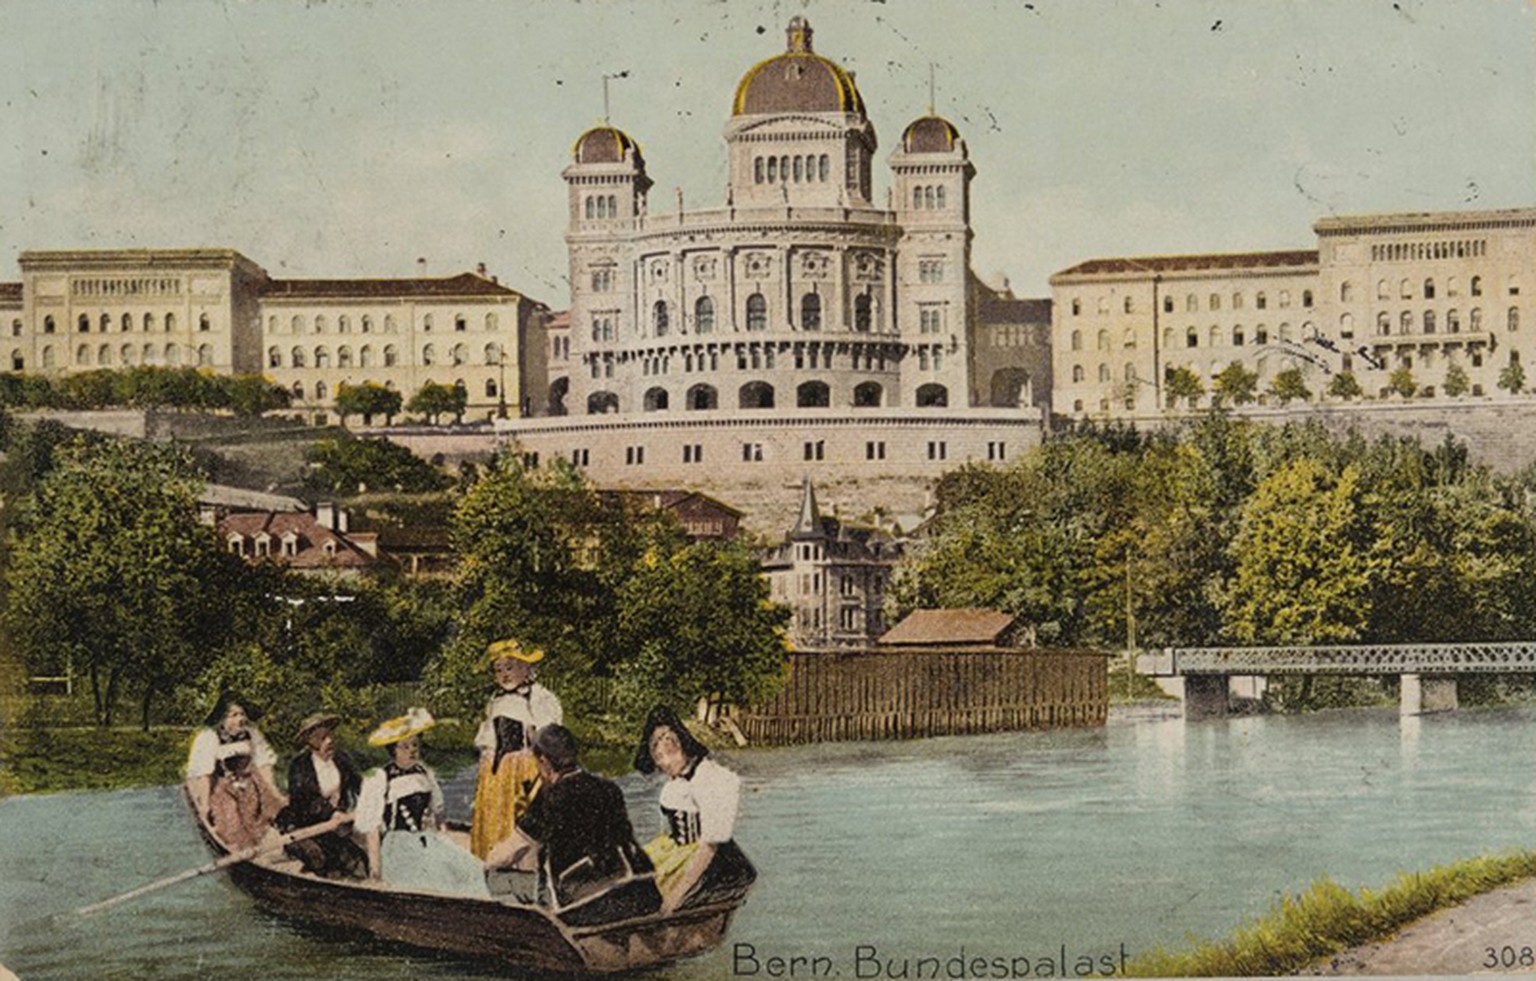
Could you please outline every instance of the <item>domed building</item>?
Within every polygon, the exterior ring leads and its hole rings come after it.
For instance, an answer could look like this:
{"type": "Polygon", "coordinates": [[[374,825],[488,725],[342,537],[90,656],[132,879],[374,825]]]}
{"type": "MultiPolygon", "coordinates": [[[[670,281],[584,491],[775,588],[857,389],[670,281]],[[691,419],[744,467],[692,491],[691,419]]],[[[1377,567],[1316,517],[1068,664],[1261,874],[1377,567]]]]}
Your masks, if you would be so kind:
{"type": "Polygon", "coordinates": [[[647,159],[634,136],[604,122],[579,136],[563,174],[568,190],[571,300],[567,360],[552,359],[568,373],[551,378],[549,412],[560,419],[511,421],[503,429],[530,453],[570,458],[601,483],[726,485],[855,475],[929,478],[968,459],[1005,460],[1040,440],[1042,404],[1049,395],[1049,304],[1030,306],[987,288],[970,272],[972,163],[957,127],[931,112],[910,123],[889,159],[890,187],[885,205],[876,204],[873,174],[879,143],[854,74],[814,50],[812,26],[798,15],[789,22],[785,50],[748,68],[734,89],[724,133],[729,162],[723,206],[689,211],[681,198],[652,206],[647,159]],[[1013,342],[994,344],[980,309],[999,315],[1013,342]]]}

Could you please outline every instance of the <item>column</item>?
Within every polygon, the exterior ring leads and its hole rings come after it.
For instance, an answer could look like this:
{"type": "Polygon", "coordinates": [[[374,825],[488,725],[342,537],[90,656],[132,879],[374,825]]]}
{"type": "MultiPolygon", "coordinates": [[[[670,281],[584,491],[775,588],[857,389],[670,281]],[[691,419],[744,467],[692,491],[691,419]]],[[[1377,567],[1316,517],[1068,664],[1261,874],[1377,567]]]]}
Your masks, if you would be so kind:
{"type": "Polygon", "coordinates": [[[1186,675],[1182,678],[1184,685],[1184,716],[1186,720],[1197,720],[1226,717],[1228,713],[1228,700],[1229,678],[1225,675],[1186,675]]]}
{"type": "Polygon", "coordinates": [[[1457,683],[1455,676],[1427,676],[1406,673],[1400,676],[1400,716],[1413,716],[1453,710],[1459,707],[1457,683]]]}

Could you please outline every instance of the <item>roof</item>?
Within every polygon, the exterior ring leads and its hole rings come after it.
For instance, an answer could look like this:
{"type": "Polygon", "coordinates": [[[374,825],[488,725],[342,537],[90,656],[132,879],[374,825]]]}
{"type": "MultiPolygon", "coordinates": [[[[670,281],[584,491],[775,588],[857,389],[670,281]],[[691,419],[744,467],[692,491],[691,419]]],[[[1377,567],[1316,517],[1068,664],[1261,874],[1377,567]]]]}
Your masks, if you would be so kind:
{"type": "Polygon", "coordinates": [[[307,511],[307,505],[297,498],[226,485],[208,483],[199,496],[199,503],[222,507],[237,508],[256,511],[307,511]]]}
{"type": "Polygon", "coordinates": [[[269,280],[263,288],[263,297],[268,299],[295,298],[311,299],[320,298],[394,297],[449,296],[519,297],[518,292],[474,273],[466,272],[455,276],[439,278],[316,280],[303,279],[269,280]]]}
{"type": "Polygon", "coordinates": [[[1317,250],[1291,250],[1283,251],[1106,258],[1092,259],[1054,274],[1052,280],[1061,277],[1112,274],[1181,272],[1190,271],[1298,267],[1316,266],[1320,257],[1317,250]]]}
{"type": "Polygon", "coordinates": [[[643,155],[638,144],[627,133],[605,123],[588,130],[579,137],[573,146],[572,155],[577,164],[606,163],[622,163],[631,150],[636,164],[643,166],[643,155]]]}
{"type": "Polygon", "coordinates": [[[917,609],[879,638],[878,643],[884,645],[997,645],[1001,636],[1016,620],[1016,616],[992,609],[979,608],[917,609]]]}
{"type": "Polygon", "coordinates": [[[812,46],[813,31],[804,17],[792,17],[787,30],[786,52],[761,61],[746,72],[737,87],[733,101],[733,115],[773,114],[797,112],[838,112],[864,114],[865,108],[852,74],[831,60],[814,53],[812,46]]]}
{"type": "Polygon", "coordinates": [[[264,533],[274,541],[271,559],[292,568],[368,568],[378,561],[353,542],[376,540],[376,535],[369,533],[342,534],[326,528],[309,512],[249,512],[229,515],[217,522],[217,531],[222,541],[238,533],[253,540],[264,533]],[[283,557],[279,543],[289,535],[297,537],[297,554],[291,557],[283,557]],[[333,543],[335,555],[326,555],[326,543],[333,543]]]}
{"type": "Polygon", "coordinates": [[[936,115],[930,114],[913,121],[902,134],[901,143],[903,150],[908,153],[950,152],[955,149],[955,144],[959,137],[958,129],[948,120],[936,115]]]}
{"type": "Polygon", "coordinates": [[[19,282],[0,282],[0,303],[21,303],[23,299],[23,284],[19,282]]]}
{"type": "Polygon", "coordinates": [[[977,307],[978,321],[990,324],[1031,324],[1050,325],[1052,313],[1052,299],[1020,298],[982,292],[977,307]]]}
{"type": "Polygon", "coordinates": [[[664,489],[662,490],[623,490],[605,491],[604,494],[613,494],[621,499],[649,505],[658,509],[675,509],[687,504],[696,503],[708,508],[742,518],[745,513],[703,493],[678,489],[664,489]]]}
{"type": "Polygon", "coordinates": [[[569,330],[571,326],[571,318],[569,309],[552,313],[546,321],[546,328],[551,331],[558,330],[569,330]]]}
{"type": "Polygon", "coordinates": [[[1449,212],[1408,212],[1338,216],[1319,219],[1314,225],[1314,231],[1321,235],[1347,233],[1368,230],[1395,230],[1400,231],[1419,230],[1427,226],[1496,226],[1506,224],[1536,224],[1536,208],[1515,209],[1449,212]]]}

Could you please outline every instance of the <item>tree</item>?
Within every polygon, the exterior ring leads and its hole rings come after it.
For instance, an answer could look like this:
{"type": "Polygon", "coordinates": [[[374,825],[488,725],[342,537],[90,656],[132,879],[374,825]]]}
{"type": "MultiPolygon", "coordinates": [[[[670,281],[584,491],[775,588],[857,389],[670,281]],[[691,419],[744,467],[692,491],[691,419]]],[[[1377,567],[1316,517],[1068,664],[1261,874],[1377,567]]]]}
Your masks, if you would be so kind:
{"type": "Polygon", "coordinates": [[[276,384],[257,374],[237,374],[220,378],[228,407],[238,416],[248,418],[258,417],[267,412],[290,407],[293,394],[286,388],[276,384]]]}
{"type": "Polygon", "coordinates": [[[1197,401],[1204,393],[1204,387],[1198,375],[1187,366],[1171,366],[1164,370],[1164,389],[1168,407],[1173,408],[1180,399],[1187,399],[1190,408],[1194,408],[1197,401]]]}
{"type": "Polygon", "coordinates": [[[30,499],[7,578],[11,598],[5,615],[12,639],[30,666],[59,671],[70,665],[89,675],[98,724],[110,724],[114,703],[125,684],[137,690],[146,729],[152,700],[198,672],[226,643],[232,626],[227,591],[237,587],[244,566],[218,548],[208,529],[197,521],[196,499],[202,482],[183,450],[156,444],[74,440],[58,448],[55,462],[30,499]]]}
{"type": "Polygon", "coordinates": [[[1501,371],[1497,382],[1498,387],[1512,394],[1518,394],[1523,391],[1526,383],[1525,373],[1521,364],[1518,360],[1511,360],[1501,371]]]}
{"type": "Polygon", "coordinates": [[[1466,394],[1470,389],[1470,381],[1466,370],[1457,362],[1452,362],[1447,368],[1442,388],[1445,395],[1452,397],[1459,397],[1466,394]]]}
{"type": "Polygon", "coordinates": [[[1259,379],[1257,373],[1248,369],[1240,362],[1231,362],[1213,379],[1213,391],[1219,402],[1237,405],[1244,405],[1254,401],[1259,379]]]}
{"type": "Polygon", "coordinates": [[[385,416],[387,426],[402,408],[402,396],[398,392],[376,383],[367,382],[356,386],[342,383],[338,388],[335,400],[335,408],[344,426],[348,415],[385,416]]]}
{"type": "Polygon", "coordinates": [[[1349,371],[1343,371],[1333,376],[1330,381],[1327,390],[1328,396],[1348,401],[1363,396],[1363,391],[1355,375],[1349,371]]]}
{"type": "Polygon", "coordinates": [[[1388,381],[1388,389],[1404,398],[1412,398],[1418,390],[1418,385],[1410,368],[1404,366],[1396,369],[1390,374],[1388,381]]]}
{"type": "Polygon", "coordinates": [[[369,488],[394,490],[404,492],[424,492],[444,489],[449,481],[439,470],[404,447],[381,437],[360,438],[345,435],[311,444],[304,453],[308,468],[304,480],[307,487],[329,494],[348,494],[361,493],[369,488]]]}
{"type": "Polygon", "coordinates": [[[440,416],[446,413],[453,414],[456,420],[461,416],[467,404],[467,393],[461,388],[427,381],[410,400],[406,407],[407,411],[427,415],[432,424],[436,425],[440,416]]]}
{"type": "Polygon", "coordinates": [[[1283,406],[1294,400],[1306,401],[1311,398],[1312,393],[1306,384],[1300,368],[1292,367],[1281,371],[1270,381],[1269,392],[1283,406]]]}

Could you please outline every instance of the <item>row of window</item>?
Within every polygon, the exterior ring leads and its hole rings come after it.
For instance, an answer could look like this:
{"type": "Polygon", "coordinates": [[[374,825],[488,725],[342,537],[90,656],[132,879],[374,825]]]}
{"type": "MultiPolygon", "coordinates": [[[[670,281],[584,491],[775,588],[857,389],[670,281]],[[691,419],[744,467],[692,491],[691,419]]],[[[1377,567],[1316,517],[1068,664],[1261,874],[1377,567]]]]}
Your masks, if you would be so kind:
{"type": "MultiPolygon", "coordinates": [[[[325,381],[316,381],[313,385],[313,401],[324,402],[330,397],[330,388],[325,381]]],[[[484,384],[484,394],[487,399],[497,398],[499,394],[499,387],[496,379],[487,379],[484,384]]],[[[307,399],[307,389],[303,382],[295,381],[290,390],[294,398],[301,401],[307,399]]],[[[468,393],[468,387],[464,379],[457,379],[452,386],[462,392],[468,393]]],[[[381,386],[389,390],[398,390],[394,380],[385,380],[381,386]]],[[[367,379],[363,384],[368,385],[377,383],[367,379]]]]}
{"type": "Polygon", "coordinates": [[[826,154],[816,155],[791,155],[756,157],[753,162],[753,179],[756,184],[827,182],[830,178],[830,157],[826,154]]]}
{"type": "MultiPolygon", "coordinates": [[[[761,463],[770,460],[763,443],[754,441],[741,443],[741,461],[747,463],[761,463]]],[[[803,441],[801,453],[803,461],[818,462],[827,460],[825,440],[803,441]]],[[[705,462],[704,444],[692,443],[681,446],[681,456],[683,464],[697,464],[705,462]]],[[[887,458],[887,445],[885,441],[866,441],[864,448],[864,460],[869,461],[881,461],[887,458]]],[[[948,441],[927,441],[926,460],[940,462],[948,459],[948,441]]],[[[632,445],[625,448],[625,465],[630,466],[644,465],[646,461],[646,446],[632,445]]],[[[1005,443],[998,441],[988,443],[988,460],[996,462],[1005,460],[1005,443]]],[[[590,453],[588,449],[571,450],[570,458],[574,466],[589,465],[590,453]]],[[[845,588],[842,595],[853,595],[852,589],[845,588]]],[[[844,577],[846,582],[851,583],[851,579],[844,577]]]]}
{"type": "Polygon", "coordinates": [[[585,198],[584,211],[586,219],[603,219],[620,217],[617,195],[599,195],[589,195],[585,198]]]}
{"type": "MultiPolygon", "coordinates": [[[[1438,324],[1437,310],[1425,309],[1418,322],[1424,334],[1436,333],[1438,324]]],[[[1415,333],[1415,317],[1412,311],[1404,310],[1399,312],[1397,319],[1399,335],[1415,333]]],[[[1460,311],[1454,308],[1446,310],[1445,329],[1447,333],[1459,333],[1462,328],[1460,311]]],[[[1392,334],[1393,317],[1386,311],[1380,311],[1376,318],[1376,333],[1383,336],[1392,334]]],[[[1469,311],[1468,330],[1477,333],[1485,328],[1482,308],[1473,308],[1469,311]]],[[[1518,331],[1520,324],[1520,312],[1518,307],[1511,306],[1506,311],[1505,324],[1507,331],[1518,331]]],[[[1341,328],[1350,332],[1345,336],[1352,336],[1353,321],[1347,313],[1341,317],[1341,328]]]]}
{"type": "MultiPolygon", "coordinates": [[[[1404,278],[1397,283],[1397,299],[1434,299],[1437,294],[1436,280],[1432,277],[1422,280],[1420,296],[1415,297],[1415,281],[1404,278]]],[[[1387,300],[1392,298],[1392,285],[1387,279],[1379,279],[1376,286],[1376,300],[1387,300]]],[[[1470,296],[1479,297],[1484,295],[1484,281],[1481,275],[1473,275],[1469,281],[1470,296]]],[[[1459,297],[1461,288],[1459,278],[1453,276],[1446,279],[1445,292],[1447,298],[1459,297]]],[[[1352,282],[1344,281],[1340,287],[1341,302],[1351,302],[1355,299],[1352,282]]],[[[1518,275],[1510,275],[1507,284],[1508,295],[1515,296],[1520,294],[1520,283],[1518,275]]]]}
{"type": "MultiPolygon", "coordinates": [[[[1211,311],[1222,310],[1223,295],[1212,291],[1206,298],[1205,309],[1211,311]]],[[[1197,312],[1201,309],[1200,298],[1196,293],[1190,293],[1185,296],[1185,312],[1197,312]]],[[[1267,291],[1259,291],[1254,294],[1254,308],[1260,310],[1269,309],[1269,297],[1267,291]]],[[[1290,290],[1279,290],[1277,296],[1277,306],[1282,309],[1292,307],[1292,295],[1290,290]]],[[[1161,304],[1163,313],[1174,313],[1176,309],[1176,297],[1170,294],[1162,296],[1161,304]]],[[[1245,307],[1245,293],[1238,291],[1230,295],[1230,309],[1239,310],[1245,307]]],[[[1301,308],[1311,308],[1314,304],[1313,290],[1307,289],[1301,292],[1301,308]]],[[[1101,295],[1098,299],[1097,310],[1099,314],[1110,314],[1110,297],[1101,295]]],[[[1124,313],[1135,313],[1134,297],[1127,295],[1122,298],[1121,306],[1124,313]]],[[[1071,301],[1071,313],[1075,316],[1082,315],[1082,299],[1074,297],[1071,301]]]]}
{"type": "MultiPolygon", "coordinates": [[[[799,370],[832,369],[837,347],[832,344],[786,345],[792,354],[794,369],[799,370]]],[[[775,369],[778,365],[777,344],[734,344],[737,370],[775,369]]],[[[850,370],[885,372],[888,366],[886,349],[882,346],[854,345],[849,352],[850,370]]],[[[719,352],[701,347],[681,351],[684,373],[719,371],[719,352]]],[[[643,376],[667,375],[671,372],[675,351],[639,355],[643,376]]],[[[612,352],[598,352],[584,355],[592,378],[613,377],[616,358],[612,352]]],[[[920,369],[942,367],[941,346],[918,346],[920,369]]]]}
{"type": "MultiPolygon", "coordinates": [[[[762,409],[775,407],[776,391],[773,385],[760,381],[754,381],[741,386],[737,394],[737,406],[742,409],[762,409]]],[[[796,388],[796,406],[803,408],[831,407],[831,389],[825,382],[804,382],[796,388]]],[[[686,389],[683,408],[690,411],[719,409],[719,390],[713,385],[701,383],[686,389]]],[[[868,381],[854,387],[852,406],[857,407],[880,407],[883,401],[884,388],[877,382],[868,381]]],[[[597,391],[588,396],[586,413],[594,415],[619,412],[620,402],[617,394],[610,391],[597,391]]],[[[947,407],[947,389],[942,385],[929,383],[918,387],[915,394],[917,407],[947,407]]],[[[654,387],[647,390],[642,398],[643,410],[649,412],[669,410],[671,394],[664,388],[654,387]]]]}
{"type": "MultiPolygon", "coordinates": [[[[306,368],[310,363],[310,355],[305,348],[295,346],[290,350],[287,367],[306,368]]],[[[500,344],[486,344],[483,350],[483,365],[496,366],[502,363],[503,350],[500,344]]],[[[469,360],[469,351],[466,345],[458,344],[449,351],[449,363],[456,366],[467,364],[469,360]]],[[[336,350],[336,368],[349,368],[353,366],[353,349],[343,344],[336,350]]],[[[320,346],[313,349],[313,366],[317,368],[331,368],[331,355],[328,348],[320,346]]],[[[357,350],[357,367],[374,367],[374,350],[370,345],[365,345],[357,350]]],[[[398,349],[392,344],[382,348],[382,367],[393,367],[399,364],[398,349]]],[[[276,345],[268,348],[268,366],[272,368],[284,368],[282,352],[276,345]]],[[[422,349],[421,364],[428,367],[436,362],[436,351],[433,345],[427,344],[422,349]]]]}
{"type": "MultiPolygon", "coordinates": [[[[1208,346],[1218,347],[1223,345],[1224,331],[1222,327],[1213,325],[1207,330],[1208,346]]],[[[1200,330],[1190,325],[1184,331],[1184,347],[1191,348],[1200,346],[1200,330]]],[[[1232,346],[1244,346],[1247,341],[1247,333],[1243,325],[1235,325],[1231,328],[1230,339],[1232,346]]],[[[1258,324],[1254,331],[1253,343],[1257,345],[1268,344],[1270,337],[1268,325],[1258,324]]],[[[1109,330],[1100,330],[1097,335],[1096,350],[1105,351],[1111,350],[1111,338],[1109,330]]],[[[1127,348],[1137,348],[1137,334],[1135,328],[1126,328],[1122,336],[1122,347],[1127,348]]],[[[1163,349],[1172,349],[1176,342],[1175,327],[1164,327],[1162,337],[1163,349]]],[[[1081,330],[1074,330],[1069,337],[1070,351],[1083,351],[1083,336],[1081,330]]],[[[1278,341],[1289,342],[1293,340],[1291,324],[1282,322],[1278,329],[1278,341]]],[[[1301,338],[1309,337],[1314,333],[1311,321],[1301,325],[1301,338]]],[[[1345,324],[1349,324],[1349,314],[1343,316],[1345,324]]],[[[1352,336],[1346,328],[1345,337],[1352,336]]]]}
{"type": "Polygon", "coordinates": [[[1371,261],[1409,261],[1431,259],[1482,257],[1486,255],[1486,240],[1461,240],[1463,241],[1383,244],[1373,245],[1371,249],[1371,261]]]}
{"type": "Polygon", "coordinates": [[[70,286],[71,295],[81,297],[126,297],[179,295],[184,292],[181,278],[175,277],[139,277],[128,279],[111,279],[89,278],[72,280],[70,286]]]}
{"type": "Polygon", "coordinates": [[[946,188],[942,185],[922,185],[913,187],[912,208],[918,210],[937,210],[946,208],[946,188]]]}
{"type": "MultiPolygon", "coordinates": [[[[801,298],[798,322],[793,326],[806,331],[820,331],[823,326],[823,301],[818,293],[806,293],[801,298]]],[[[745,305],[745,329],[749,332],[766,331],[769,326],[767,298],[761,293],[754,293],[747,297],[745,305]]],[[[701,296],[695,301],[692,325],[694,334],[711,334],[716,328],[716,302],[711,296],[701,296]]],[[[861,293],[854,298],[854,331],[869,332],[876,325],[878,305],[870,293],[861,293]]],[[[673,324],[673,305],[667,300],[658,300],[652,306],[650,323],[652,336],[665,337],[671,332],[673,324]]],[[[597,342],[614,340],[616,336],[613,316],[605,315],[592,318],[592,341],[597,342]]]]}
{"type": "MultiPolygon", "coordinates": [[[[117,363],[127,367],[138,364],[178,366],[182,364],[182,348],[174,343],[161,346],[153,344],[126,344],[117,349],[105,343],[94,349],[90,345],[82,344],[75,349],[74,364],[78,366],[112,366],[117,363]]],[[[187,351],[189,363],[198,366],[212,366],[214,362],[213,346],[205,344],[187,351]]],[[[52,368],[57,366],[58,356],[52,345],[45,345],[39,352],[40,368],[52,368]]],[[[11,371],[26,371],[25,354],[19,349],[13,349],[11,356],[11,371]]]]}
{"type": "MultiPolygon", "coordinates": [[[[304,333],[306,324],[312,327],[311,333],[324,334],[329,330],[329,321],[325,314],[318,314],[311,318],[295,315],[288,319],[289,333],[296,334],[304,333]]],[[[375,322],[373,316],[364,314],[358,320],[358,333],[369,334],[375,332],[375,322]]],[[[499,329],[499,318],[497,312],[486,312],[482,321],[484,331],[495,331],[499,329]]],[[[343,314],[336,318],[336,333],[352,333],[353,321],[349,315],[343,314]]],[[[453,331],[464,332],[469,329],[469,317],[464,314],[455,314],[453,318],[453,331]]],[[[393,314],[385,314],[382,324],[383,333],[391,334],[399,332],[393,314]]],[[[272,334],[282,333],[282,321],[277,315],[269,315],[267,323],[268,332],[272,334]]],[[[420,331],[429,332],[434,328],[434,314],[424,313],[421,319],[420,331]]]]}

